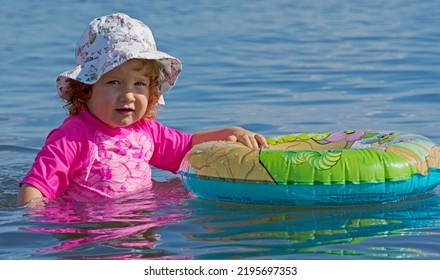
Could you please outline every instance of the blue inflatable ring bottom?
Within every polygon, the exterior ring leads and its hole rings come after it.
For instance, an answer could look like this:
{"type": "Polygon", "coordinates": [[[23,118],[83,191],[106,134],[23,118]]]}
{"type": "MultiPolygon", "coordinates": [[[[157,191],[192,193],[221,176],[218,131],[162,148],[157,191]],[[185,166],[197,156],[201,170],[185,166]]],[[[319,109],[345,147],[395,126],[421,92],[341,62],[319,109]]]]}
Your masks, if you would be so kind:
{"type": "Polygon", "coordinates": [[[212,180],[201,180],[194,174],[184,176],[185,183],[189,191],[196,192],[198,197],[216,201],[260,205],[297,206],[328,205],[342,205],[355,204],[378,203],[394,201],[398,201],[409,197],[426,193],[431,191],[436,188],[440,179],[440,171],[437,169],[432,169],[429,177],[420,175],[416,175],[409,180],[381,183],[359,184],[321,185],[311,188],[311,185],[271,185],[269,189],[267,185],[255,183],[248,183],[232,182],[212,180]],[[252,188],[252,192],[248,191],[252,188]],[[433,184],[428,181],[434,182],[433,184]]]}

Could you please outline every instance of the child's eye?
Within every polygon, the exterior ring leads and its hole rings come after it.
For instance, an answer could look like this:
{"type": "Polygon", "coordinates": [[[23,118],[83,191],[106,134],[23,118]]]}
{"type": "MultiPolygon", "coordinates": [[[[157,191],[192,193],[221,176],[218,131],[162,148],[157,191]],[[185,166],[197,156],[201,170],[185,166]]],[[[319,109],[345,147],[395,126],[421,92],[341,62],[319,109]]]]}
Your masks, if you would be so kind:
{"type": "Polygon", "coordinates": [[[120,82],[116,80],[111,80],[106,83],[110,84],[114,84],[116,85],[120,84],[120,82]]]}
{"type": "Polygon", "coordinates": [[[138,82],[136,83],[135,84],[135,85],[140,86],[147,86],[147,84],[143,82],[138,82]]]}

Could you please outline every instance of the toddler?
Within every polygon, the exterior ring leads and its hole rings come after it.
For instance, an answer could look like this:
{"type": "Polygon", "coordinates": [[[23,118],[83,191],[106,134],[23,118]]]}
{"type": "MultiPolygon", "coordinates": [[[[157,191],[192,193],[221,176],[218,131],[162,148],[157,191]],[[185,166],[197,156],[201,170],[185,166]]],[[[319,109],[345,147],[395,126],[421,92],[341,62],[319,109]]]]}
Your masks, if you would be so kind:
{"type": "Polygon", "coordinates": [[[176,58],[156,49],[155,41],[149,28],[141,22],[126,15],[119,13],[94,19],[85,30],[76,46],[77,67],[61,74],[57,80],[58,95],[65,100],[69,115],[60,126],[50,132],[43,147],[36,157],[31,169],[20,183],[20,190],[17,201],[19,207],[44,197],[51,199],[59,197],[72,201],[96,201],[118,197],[131,192],[148,191],[152,186],[150,165],[176,173],[185,154],[195,145],[206,141],[221,140],[240,142],[251,148],[265,148],[268,144],[263,136],[239,127],[230,127],[188,134],[165,126],[155,120],[155,105],[164,105],[163,94],[173,87],[182,69],[181,62],[176,58]]]}

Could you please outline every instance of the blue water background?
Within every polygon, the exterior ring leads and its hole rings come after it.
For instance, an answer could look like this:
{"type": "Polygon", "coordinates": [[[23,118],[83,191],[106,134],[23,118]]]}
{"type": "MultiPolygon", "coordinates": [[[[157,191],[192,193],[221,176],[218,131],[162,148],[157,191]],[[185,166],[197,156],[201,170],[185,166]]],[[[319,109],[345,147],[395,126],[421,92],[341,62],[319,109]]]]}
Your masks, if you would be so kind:
{"type": "Polygon", "coordinates": [[[2,3],[0,22],[0,210],[0,259],[252,259],[440,259],[440,191],[397,202],[346,207],[281,208],[220,204],[195,198],[188,194],[173,174],[155,169],[155,193],[148,197],[135,197],[108,205],[68,205],[53,203],[42,209],[28,210],[15,207],[17,184],[29,169],[48,132],[62,122],[66,115],[55,89],[56,75],[75,66],[74,50],[76,42],[88,22],[95,17],[115,12],[124,12],[145,22],[153,31],[159,49],[178,57],[183,63],[183,72],[176,86],[166,97],[167,105],[160,110],[158,119],[166,125],[190,132],[237,124],[268,136],[296,132],[329,131],[344,129],[371,129],[405,131],[424,135],[439,143],[440,65],[440,1],[380,0],[356,1],[316,0],[309,1],[235,0],[213,1],[82,1],[16,0],[2,3]]]}

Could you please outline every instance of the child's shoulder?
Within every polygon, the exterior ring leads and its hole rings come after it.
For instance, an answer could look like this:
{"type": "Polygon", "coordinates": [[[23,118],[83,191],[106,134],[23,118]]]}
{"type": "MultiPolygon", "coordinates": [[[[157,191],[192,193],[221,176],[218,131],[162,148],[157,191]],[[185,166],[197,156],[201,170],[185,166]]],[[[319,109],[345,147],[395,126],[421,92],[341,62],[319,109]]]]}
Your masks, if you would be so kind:
{"type": "Polygon", "coordinates": [[[64,121],[59,127],[59,129],[65,130],[67,132],[79,132],[87,130],[92,125],[80,115],[73,115],[68,117],[64,120],[64,121]]]}
{"type": "Polygon", "coordinates": [[[164,126],[161,123],[154,119],[149,120],[145,119],[142,119],[138,121],[137,124],[140,129],[146,129],[150,131],[154,131],[159,129],[164,126]]]}
{"type": "Polygon", "coordinates": [[[77,115],[73,115],[66,118],[61,125],[54,129],[49,133],[48,138],[75,138],[80,137],[85,134],[86,134],[89,129],[87,124],[77,115]]]}

